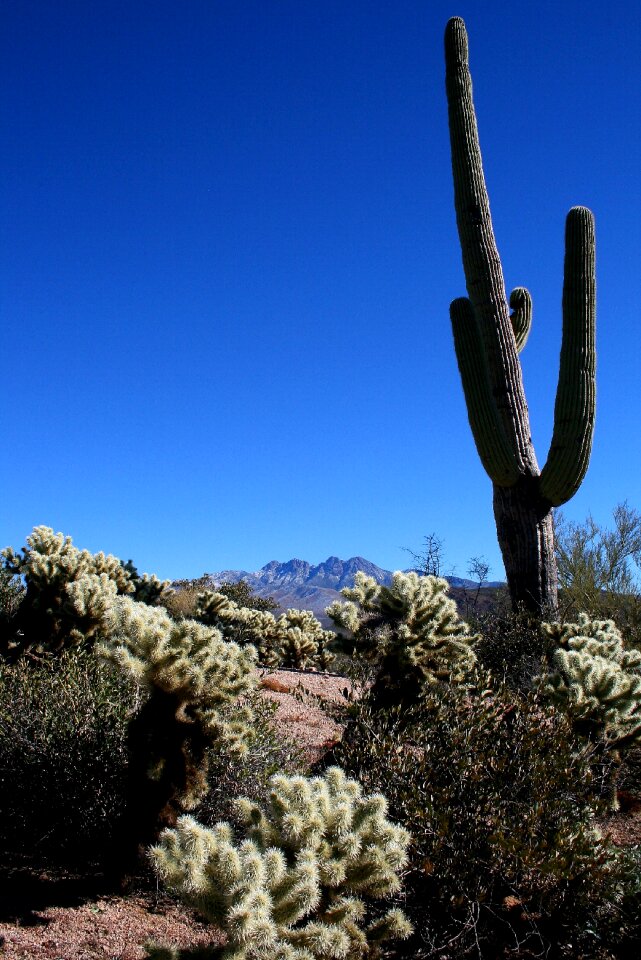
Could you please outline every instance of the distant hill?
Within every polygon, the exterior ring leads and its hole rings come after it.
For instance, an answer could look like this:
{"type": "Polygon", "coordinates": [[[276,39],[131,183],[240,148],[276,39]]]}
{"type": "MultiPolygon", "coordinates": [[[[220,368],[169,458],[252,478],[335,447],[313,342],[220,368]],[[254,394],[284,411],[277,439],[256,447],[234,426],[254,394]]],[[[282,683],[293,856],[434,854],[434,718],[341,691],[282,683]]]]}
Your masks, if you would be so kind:
{"type": "MultiPolygon", "coordinates": [[[[283,610],[291,607],[311,610],[324,624],[330,625],[324,613],[326,607],[336,599],[341,599],[340,590],[353,585],[355,575],[359,570],[386,586],[391,582],[393,572],[379,567],[367,559],[358,556],[345,560],[332,556],[318,565],[312,565],[305,560],[292,559],[284,563],[273,560],[257,571],[227,570],[206,574],[206,578],[212,589],[224,582],[246,581],[258,597],[273,597],[283,610]]],[[[452,596],[460,603],[466,591],[475,592],[478,584],[472,580],[456,577],[445,577],[451,585],[452,596]]],[[[484,584],[483,593],[492,588],[503,586],[499,581],[484,584]]]]}

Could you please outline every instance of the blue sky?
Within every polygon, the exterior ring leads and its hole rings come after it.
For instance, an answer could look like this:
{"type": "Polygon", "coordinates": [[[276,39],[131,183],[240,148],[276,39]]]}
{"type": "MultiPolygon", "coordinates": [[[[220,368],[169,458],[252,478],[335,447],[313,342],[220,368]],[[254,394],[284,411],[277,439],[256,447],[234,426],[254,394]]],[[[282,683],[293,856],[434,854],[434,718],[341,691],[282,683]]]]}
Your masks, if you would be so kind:
{"type": "Polygon", "coordinates": [[[453,208],[442,47],[444,25],[452,14],[466,18],[485,170],[507,285],[527,285],[534,299],[533,331],[522,359],[536,450],[542,464],[549,445],[560,348],[564,218],[575,203],[593,208],[597,227],[598,329],[598,422],[590,470],[565,515],[605,522],[622,499],[641,509],[641,439],[639,433],[639,273],[641,257],[640,7],[633,2],[610,4],[336,0],[4,0],[1,56],[3,136],[0,164],[5,197],[2,239],[3,488],[0,500],[0,545],[20,546],[34,525],[43,523],[71,535],[78,546],[133,558],[140,569],[175,578],[225,568],[256,569],[272,559],[364,556],[390,569],[408,565],[402,547],[420,548],[423,535],[435,531],[444,541],[448,566],[463,576],[470,556],[485,555],[496,579],[503,575],[491,509],[491,484],[480,465],[470,433],[454,355],[447,307],[465,289],[453,208]]]}

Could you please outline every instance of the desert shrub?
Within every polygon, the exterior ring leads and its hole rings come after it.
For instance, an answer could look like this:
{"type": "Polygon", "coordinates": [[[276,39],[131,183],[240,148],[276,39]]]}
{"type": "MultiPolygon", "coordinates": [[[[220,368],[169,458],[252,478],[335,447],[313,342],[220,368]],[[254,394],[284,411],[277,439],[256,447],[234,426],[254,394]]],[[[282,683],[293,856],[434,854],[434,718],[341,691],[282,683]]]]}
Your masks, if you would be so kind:
{"type": "Polygon", "coordinates": [[[216,592],[221,593],[239,606],[244,608],[267,611],[276,611],[279,607],[278,603],[272,596],[262,597],[257,595],[247,581],[241,580],[236,582],[224,581],[216,587],[216,592]]]}
{"type": "MultiPolygon", "coordinates": [[[[122,847],[121,833],[131,781],[128,727],[143,705],[146,695],[134,681],[92,652],[64,651],[56,660],[24,658],[14,664],[0,664],[0,850],[77,864],[109,865],[113,851],[122,847]]],[[[198,814],[206,825],[232,816],[232,800],[241,794],[262,802],[267,795],[269,777],[280,771],[293,774],[302,770],[305,762],[295,746],[279,738],[271,722],[274,706],[253,694],[248,699],[253,714],[252,735],[244,754],[230,749],[223,742],[208,750],[208,788],[198,814]]],[[[242,707],[222,705],[221,717],[231,730],[247,721],[242,707]]]]}
{"type": "Polygon", "coordinates": [[[469,673],[477,660],[472,645],[477,638],[471,635],[467,624],[460,620],[455,603],[447,594],[449,587],[447,581],[433,576],[420,576],[414,572],[405,573],[395,572],[389,587],[380,584],[373,578],[359,571],[355,577],[354,587],[341,590],[346,602],[336,601],[327,608],[327,614],[338,627],[350,633],[355,654],[376,663],[377,673],[370,698],[381,707],[416,703],[426,690],[443,680],[463,680],[469,673]]]}
{"type": "MultiPolygon", "coordinates": [[[[621,852],[621,870],[623,877],[622,891],[617,915],[610,924],[609,941],[619,956],[628,960],[638,955],[638,947],[641,942],[641,850],[638,844],[621,852]]],[[[604,938],[608,936],[607,931],[604,938]]]]}
{"type": "Polygon", "coordinates": [[[471,623],[480,636],[474,648],[481,669],[492,671],[492,675],[517,690],[527,690],[532,688],[545,663],[546,657],[554,644],[542,634],[540,620],[534,618],[523,608],[513,611],[507,595],[503,601],[496,604],[490,609],[475,616],[471,623]]]}
{"type": "Polygon", "coordinates": [[[196,619],[196,611],[198,603],[198,595],[203,590],[192,587],[187,580],[183,582],[174,583],[174,589],[172,593],[165,597],[162,604],[166,611],[174,620],[191,619],[196,619]]]}
{"type": "Polygon", "coordinates": [[[70,862],[100,861],[113,842],[118,818],[123,808],[127,758],[126,731],[129,719],[140,703],[134,684],[90,652],[65,650],[55,661],[24,659],[14,664],[0,663],[0,843],[5,850],[70,862]]]}
{"type": "MultiPolygon", "coordinates": [[[[244,840],[237,842],[231,825],[222,821],[209,830],[188,816],[180,819],[176,829],[163,832],[160,844],[151,850],[152,862],[161,879],[206,918],[224,930],[227,942],[223,949],[213,948],[210,954],[228,960],[324,960],[380,956],[380,945],[389,939],[408,936],[411,928],[401,910],[391,909],[376,918],[369,917],[368,900],[388,897],[399,890],[409,837],[404,830],[386,819],[387,805],[383,795],[363,796],[359,785],[334,766],[322,777],[309,778],[278,775],[272,778],[267,802],[260,806],[242,797],[236,805],[243,826],[244,840]]],[[[181,953],[162,950],[150,954],[159,958],[179,957],[181,953]]]]}
{"type": "Polygon", "coordinates": [[[639,579],[641,563],[641,514],[624,502],[615,507],[611,529],[598,525],[590,515],[582,524],[568,521],[558,512],[555,518],[555,542],[559,580],[559,604],[562,620],[569,621],[575,619],[580,612],[586,612],[592,619],[613,620],[631,645],[641,648],[641,593],[639,579]]]}
{"type": "Polygon", "coordinates": [[[454,684],[428,690],[417,708],[380,711],[366,700],[353,706],[354,716],[343,739],[326,761],[339,763],[368,790],[385,790],[391,817],[411,831],[410,866],[406,879],[407,909],[417,931],[406,956],[466,956],[469,951],[484,958],[508,955],[534,955],[584,937],[594,946],[621,898],[622,881],[616,856],[595,830],[595,814],[601,809],[594,789],[590,745],[576,745],[569,721],[534,692],[519,694],[503,684],[470,691],[454,684]]]}
{"type": "Polygon", "coordinates": [[[0,637],[4,636],[8,633],[9,628],[17,613],[24,594],[24,587],[20,578],[4,567],[0,567],[0,637]]]}
{"type": "Polygon", "coordinates": [[[333,661],[333,655],[328,648],[334,639],[333,632],[324,630],[311,611],[287,610],[277,618],[267,610],[242,607],[222,593],[205,591],[198,598],[196,613],[197,619],[220,630],[225,638],[242,645],[251,644],[255,646],[261,663],[273,667],[292,667],[301,669],[315,666],[326,670],[333,661]]]}

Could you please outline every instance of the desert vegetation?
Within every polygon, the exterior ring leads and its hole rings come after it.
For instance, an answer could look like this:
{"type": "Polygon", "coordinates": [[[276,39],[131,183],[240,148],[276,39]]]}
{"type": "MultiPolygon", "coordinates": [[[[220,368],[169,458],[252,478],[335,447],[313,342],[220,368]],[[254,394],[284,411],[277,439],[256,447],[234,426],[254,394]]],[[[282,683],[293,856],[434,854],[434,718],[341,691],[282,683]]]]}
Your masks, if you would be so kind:
{"type": "MultiPolygon", "coordinates": [[[[454,17],[446,29],[447,84],[457,217],[469,298],[453,301],[451,312],[457,356],[475,443],[494,487],[494,509],[508,580],[507,596],[482,613],[461,614],[437,570],[396,572],[387,587],[361,572],[327,612],[337,631],[325,630],[309,610],[278,611],[243,585],[171,584],[111,555],[78,549],[69,537],[38,525],[20,549],[5,548],[0,571],[0,844],[5,864],[92,876],[113,896],[161,888],[200,920],[198,943],[147,942],[146,955],[157,960],[375,960],[381,958],[547,957],[612,960],[635,956],[641,937],[641,831],[634,814],[641,808],[641,649],[634,563],[641,557],[641,519],[627,504],[616,508],[612,534],[593,523],[553,525],[553,509],[574,495],[588,467],[594,418],[594,223],[587,208],[573,207],[567,218],[561,361],[553,437],[546,465],[539,471],[532,445],[518,357],[530,331],[531,298],[523,287],[506,298],[484,184],[463,21],[454,17]],[[285,694],[292,688],[267,673],[280,668],[325,675],[340,666],[346,695],[326,708],[343,731],[311,756],[295,748],[260,691],[285,694]]],[[[297,690],[302,717],[312,696],[297,690]]]]}
{"type": "Polygon", "coordinates": [[[641,741],[641,654],[612,622],[582,611],[574,621],[535,623],[530,611],[497,610],[470,625],[461,619],[443,578],[397,572],[387,588],[361,573],[328,612],[342,633],[324,632],[321,658],[300,661],[300,669],[322,671],[324,651],[334,649],[353,681],[352,694],[332,708],[344,732],[313,761],[294,749],[259,693],[260,664],[269,669],[287,629],[315,636],[319,629],[310,613],[252,610],[211,591],[197,594],[201,620],[171,609],[169,584],[138,576],[155,587],[136,600],[130,573],[116,558],[77,550],[68,537],[37,527],[20,552],[4,550],[2,581],[2,661],[0,665],[0,780],[3,792],[1,842],[6,862],[20,860],[102,876],[105,888],[125,895],[131,885],[158,882],[212,931],[192,947],[148,942],[150,957],[287,958],[374,957],[483,956],[628,956],[639,936],[639,854],[635,842],[615,844],[607,830],[613,816],[635,825],[629,809],[641,792],[637,750],[641,741]]]}

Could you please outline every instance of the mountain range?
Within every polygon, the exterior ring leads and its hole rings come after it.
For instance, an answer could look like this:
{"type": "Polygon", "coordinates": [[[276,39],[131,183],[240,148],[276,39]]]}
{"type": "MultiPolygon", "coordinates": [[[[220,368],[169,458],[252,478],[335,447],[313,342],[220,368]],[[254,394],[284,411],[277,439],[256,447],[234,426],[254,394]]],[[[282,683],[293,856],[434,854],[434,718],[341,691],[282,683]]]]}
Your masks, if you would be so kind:
{"type": "MultiPolygon", "coordinates": [[[[381,568],[367,559],[358,556],[345,560],[332,556],[316,566],[299,559],[292,559],[284,563],[273,560],[257,571],[227,570],[206,574],[207,579],[213,588],[224,582],[246,581],[256,595],[262,597],[271,597],[284,609],[292,607],[311,610],[324,625],[329,626],[329,622],[324,613],[326,607],[336,599],[343,599],[340,593],[341,589],[352,586],[356,572],[362,571],[379,583],[387,585],[392,581],[392,571],[381,568]]],[[[450,576],[445,578],[450,583],[452,595],[456,599],[466,591],[477,591],[478,583],[468,579],[450,576]]],[[[483,585],[483,589],[501,587],[501,582],[494,581],[483,585]]]]}

